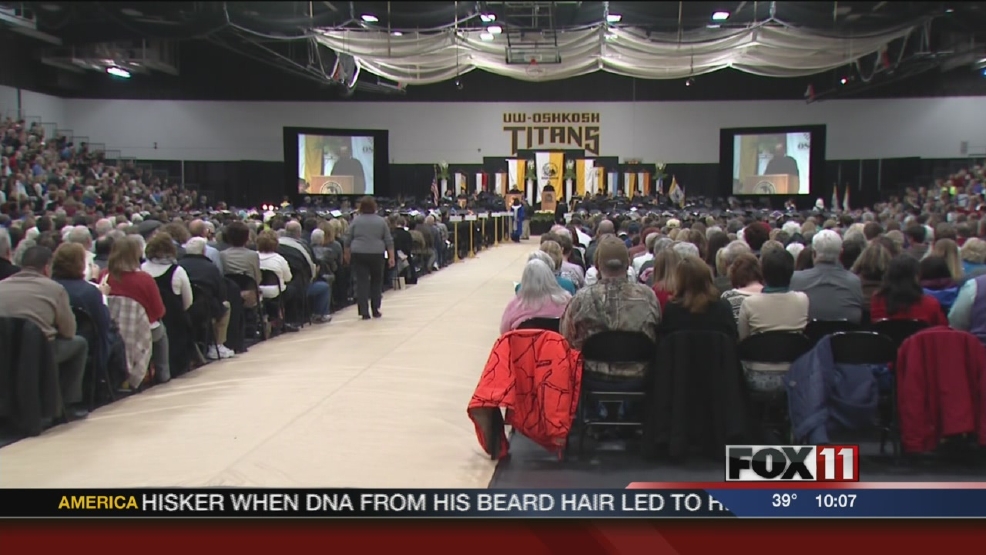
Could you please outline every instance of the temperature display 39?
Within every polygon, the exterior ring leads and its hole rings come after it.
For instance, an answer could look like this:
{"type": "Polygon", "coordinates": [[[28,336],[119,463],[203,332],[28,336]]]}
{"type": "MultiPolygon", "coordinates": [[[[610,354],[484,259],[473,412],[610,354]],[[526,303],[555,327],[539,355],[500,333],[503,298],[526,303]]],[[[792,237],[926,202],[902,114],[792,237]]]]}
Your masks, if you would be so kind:
{"type": "Polygon", "coordinates": [[[798,499],[798,493],[775,493],[772,497],[772,506],[776,508],[783,508],[790,507],[792,503],[798,499]]]}

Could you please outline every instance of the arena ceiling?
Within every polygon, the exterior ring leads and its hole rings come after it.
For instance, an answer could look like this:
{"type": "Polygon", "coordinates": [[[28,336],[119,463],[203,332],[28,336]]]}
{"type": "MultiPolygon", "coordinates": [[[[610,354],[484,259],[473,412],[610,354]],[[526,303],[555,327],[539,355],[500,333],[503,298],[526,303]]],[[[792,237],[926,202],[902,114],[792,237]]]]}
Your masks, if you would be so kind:
{"type": "MultiPolygon", "coordinates": [[[[369,100],[398,95],[417,100],[514,100],[523,95],[532,100],[580,100],[570,89],[572,83],[629,90],[635,99],[686,97],[742,98],[802,95],[811,84],[814,96],[865,95],[869,89],[907,82],[940,82],[943,70],[970,79],[975,62],[986,57],[986,2],[557,2],[47,2],[1,3],[0,19],[50,72],[45,85],[69,95],[172,97],[201,96],[313,100],[346,96],[369,100]],[[730,40],[755,26],[821,38],[815,50],[799,54],[818,63],[791,62],[781,48],[779,57],[760,57],[744,66],[730,40]],[[624,50],[600,67],[573,63],[600,52],[582,47],[598,30],[607,36],[600,49],[624,45],[624,50]],[[124,83],[106,78],[105,66],[126,64],[134,78],[124,83]],[[696,53],[695,45],[711,39],[723,41],[722,49],[696,53]],[[539,71],[528,71],[533,51],[541,62],[539,71]],[[700,85],[683,90],[682,85],[716,83],[702,93],[700,85]],[[399,60],[418,55],[411,70],[399,60]],[[687,55],[679,52],[681,44],[692,45],[687,55]],[[655,43],[669,51],[645,50],[655,43]],[[487,42],[490,26],[500,31],[487,42]],[[713,19],[716,12],[728,13],[727,19],[713,19]]],[[[800,46],[804,41],[795,35],[766,38],[785,48],[800,46]]]]}

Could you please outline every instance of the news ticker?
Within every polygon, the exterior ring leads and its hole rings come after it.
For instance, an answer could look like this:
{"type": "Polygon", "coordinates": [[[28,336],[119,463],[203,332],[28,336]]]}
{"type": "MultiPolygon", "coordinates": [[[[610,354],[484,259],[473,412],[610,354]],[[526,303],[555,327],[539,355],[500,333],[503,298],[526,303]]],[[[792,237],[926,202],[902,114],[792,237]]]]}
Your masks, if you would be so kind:
{"type": "Polygon", "coordinates": [[[13,489],[0,490],[0,518],[334,518],[387,519],[410,518],[725,518],[813,518],[824,517],[847,518],[934,518],[986,518],[986,483],[932,483],[910,484],[884,483],[716,483],[635,483],[622,490],[414,490],[328,489],[185,489],[77,490],[13,489]]]}

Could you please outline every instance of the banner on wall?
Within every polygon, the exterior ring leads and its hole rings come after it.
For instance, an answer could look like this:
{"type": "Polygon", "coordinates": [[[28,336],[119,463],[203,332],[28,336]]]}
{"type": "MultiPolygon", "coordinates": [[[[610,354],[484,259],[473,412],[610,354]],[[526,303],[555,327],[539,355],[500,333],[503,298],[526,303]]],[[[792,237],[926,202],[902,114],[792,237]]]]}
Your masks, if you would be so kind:
{"type": "Polygon", "coordinates": [[[580,159],[576,161],[576,195],[583,197],[587,195],[592,196],[596,194],[600,191],[604,181],[603,174],[603,167],[595,165],[594,159],[580,159]]]}
{"type": "Polygon", "coordinates": [[[458,196],[460,194],[467,193],[467,182],[466,175],[461,173],[455,173],[455,179],[454,196],[458,196]]]}
{"type": "Polygon", "coordinates": [[[513,158],[515,159],[508,159],[508,178],[507,189],[517,189],[523,191],[525,186],[526,160],[513,158]]]}
{"type": "Polygon", "coordinates": [[[488,189],[487,179],[488,179],[486,172],[476,173],[476,181],[474,191],[477,194],[484,192],[488,189]]]}
{"type": "Polygon", "coordinates": [[[537,178],[537,192],[535,196],[537,202],[541,202],[541,191],[550,184],[557,193],[562,192],[561,179],[563,174],[564,158],[564,153],[560,152],[537,152],[535,155],[535,162],[538,173],[537,178]]]}
{"type": "Polygon", "coordinates": [[[507,173],[499,172],[495,174],[495,192],[502,195],[506,195],[509,189],[508,184],[509,181],[507,173]]]}
{"type": "Polygon", "coordinates": [[[524,113],[504,112],[503,117],[503,131],[510,139],[510,153],[515,155],[521,150],[573,147],[598,156],[600,152],[600,114],[596,112],[577,113],[559,112],[535,113],[524,113]]]}
{"type": "Polygon", "coordinates": [[[640,192],[644,195],[651,195],[651,181],[649,172],[638,172],[637,177],[637,187],[640,192]]]}

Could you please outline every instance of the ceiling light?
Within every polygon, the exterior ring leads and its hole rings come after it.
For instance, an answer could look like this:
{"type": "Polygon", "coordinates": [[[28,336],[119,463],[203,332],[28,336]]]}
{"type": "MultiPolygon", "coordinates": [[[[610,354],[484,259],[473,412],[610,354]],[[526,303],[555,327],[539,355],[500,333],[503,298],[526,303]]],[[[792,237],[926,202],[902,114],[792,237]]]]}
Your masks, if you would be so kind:
{"type": "Polygon", "coordinates": [[[617,23],[621,21],[622,17],[621,15],[617,14],[608,14],[606,17],[607,22],[610,23],[617,23]]]}
{"type": "Polygon", "coordinates": [[[492,33],[486,32],[482,32],[479,36],[481,40],[486,41],[490,41],[494,40],[494,36],[492,33]]]}
{"type": "Polygon", "coordinates": [[[116,67],[110,67],[105,70],[110,75],[126,79],[129,79],[131,76],[130,72],[120,68],[116,67]]]}
{"type": "Polygon", "coordinates": [[[502,33],[502,27],[499,25],[490,25],[492,26],[488,26],[486,30],[490,33],[495,35],[498,34],[502,33]]]}
{"type": "Polygon", "coordinates": [[[361,17],[362,21],[366,22],[367,23],[376,23],[380,20],[375,16],[370,14],[363,14],[361,17]]]}
{"type": "Polygon", "coordinates": [[[945,10],[945,13],[953,13],[955,9],[949,8],[945,10]]]}
{"type": "Polygon", "coordinates": [[[840,81],[841,84],[843,85],[847,84],[848,80],[847,78],[843,77],[840,81]]]}
{"type": "Polygon", "coordinates": [[[617,40],[617,35],[613,33],[607,33],[605,36],[605,40],[609,41],[613,41],[617,40]]]}
{"type": "Polygon", "coordinates": [[[143,13],[137,10],[129,8],[124,8],[119,11],[124,15],[132,17],[142,17],[143,13]]]}
{"type": "Polygon", "coordinates": [[[392,34],[392,36],[397,37],[399,37],[403,35],[404,34],[400,31],[393,31],[392,34]]]}
{"type": "Polygon", "coordinates": [[[717,24],[710,24],[706,26],[709,29],[717,29],[721,28],[721,25],[717,24]]]}
{"type": "Polygon", "coordinates": [[[717,11],[712,16],[712,20],[717,21],[723,21],[727,20],[730,16],[730,12],[721,11],[717,11]]]}
{"type": "Polygon", "coordinates": [[[487,13],[489,14],[481,14],[481,21],[485,23],[489,23],[495,21],[496,19],[496,15],[491,13],[487,13]]]}

